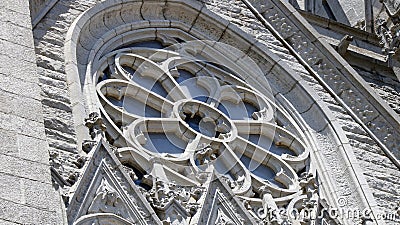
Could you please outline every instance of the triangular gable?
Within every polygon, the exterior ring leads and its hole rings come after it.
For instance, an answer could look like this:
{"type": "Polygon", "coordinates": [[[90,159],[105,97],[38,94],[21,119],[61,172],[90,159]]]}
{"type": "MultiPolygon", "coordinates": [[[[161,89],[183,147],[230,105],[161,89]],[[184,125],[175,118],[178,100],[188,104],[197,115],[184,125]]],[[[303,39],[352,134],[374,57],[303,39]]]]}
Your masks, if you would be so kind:
{"type": "Polygon", "coordinates": [[[69,224],[89,224],[96,221],[113,221],[117,224],[161,224],[155,213],[140,192],[131,179],[122,168],[122,165],[114,154],[102,139],[95,148],[89,162],[85,167],[85,171],[78,183],[76,187],[74,195],[72,198],[67,212],[69,224]]]}
{"type": "Polygon", "coordinates": [[[158,210],[157,211],[159,218],[163,220],[163,222],[168,223],[168,222],[172,224],[187,224],[186,222],[188,218],[190,215],[182,205],[175,199],[171,200],[166,206],[163,207],[158,210]]]}
{"type": "Polygon", "coordinates": [[[244,207],[242,203],[236,198],[226,183],[219,178],[214,176],[210,183],[208,187],[207,193],[204,199],[202,210],[198,220],[198,224],[219,224],[220,221],[222,225],[223,224],[257,224],[244,207]]]}

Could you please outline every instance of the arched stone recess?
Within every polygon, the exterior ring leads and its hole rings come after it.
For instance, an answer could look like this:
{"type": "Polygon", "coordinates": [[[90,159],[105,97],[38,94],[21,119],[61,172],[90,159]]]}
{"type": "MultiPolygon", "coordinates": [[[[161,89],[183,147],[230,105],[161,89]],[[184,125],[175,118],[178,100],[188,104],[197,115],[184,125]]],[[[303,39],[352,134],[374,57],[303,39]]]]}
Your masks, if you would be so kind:
{"type": "MultiPolygon", "coordinates": [[[[108,0],[96,5],[79,16],[68,32],[65,45],[66,70],[73,112],[79,144],[89,138],[83,119],[91,112],[97,112],[104,117],[107,126],[106,137],[118,148],[116,152],[121,162],[134,167],[143,173],[151,174],[149,196],[160,188],[174,190],[169,184],[160,184],[156,177],[165,177],[184,186],[203,186],[202,175],[211,173],[200,169],[203,163],[214,160],[215,148],[217,157],[236,160],[238,165],[232,165],[233,180],[227,180],[235,194],[247,207],[256,220],[275,219],[255,213],[281,207],[301,207],[299,202],[306,198],[318,202],[317,211],[325,201],[330,207],[357,210],[371,209],[374,220],[376,205],[363,176],[358,173],[359,169],[347,139],[329,110],[314,92],[300,77],[267,48],[229,22],[208,11],[204,5],[197,1],[128,1],[108,0]],[[178,126],[175,130],[185,131],[181,138],[186,146],[207,138],[209,146],[194,146],[195,153],[186,151],[178,157],[175,153],[155,154],[145,148],[147,129],[159,130],[185,123],[188,115],[204,117],[200,111],[191,109],[206,107],[200,100],[192,101],[176,100],[181,93],[169,91],[165,97],[160,93],[132,84],[128,72],[121,67],[129,62],[133,69],[142,73],[159,74],[155,79],[161,81],[164,88],[178,83],[175,78],[179,68],[160,66],[171,57],[178,57],[183,53],[211,62],[216,62],[227,67],[211,65],[198,68],[197,72],[204,70],[223,74],[216,82],[232,84],[243,88],[239,90],[234,88],[231,94],[228,89],[224,97],[235,96],[246,102],[259,102],[249,119],[257,122],[241,122],[221,115],[222,109],[208,110],[207,120],[222,121],[216,128],[217,132],[209,137],[201,131],[195,131],[189,126],[178,126]],[[176,120],[153,120],[134,112],[130,114],[122,111],[106,99],[108,95],[119,101],[123,97],[140,99],[141,94],[149,99],[146,104],[160,112],[162,118],[169,118],[174,113],[176,120]],[[267,157],[266,165],[274,173],[272,181],[278,181],[278,187],[258,179],[259,175],[252,174],[238,155],[243,156],[248,146],[252,146],[251,154],[267,157]],[[248,141],[241,145],[240,130],[246,130],[246,136],[256,134],[271,138],[272,145],[278,143],[293,151],[294,157],[283,154],[279,155],[260,151],[248,141]],[[224,55],[224,46],[210,41],[217,41],[234,47],[224,55]],[[203,39],[187,49],[185,43],[203,39]],[[185,163],[191,163],[195,168],[187,168],[185,163]],[[160,46],[168,48],[151,52],[160,46]],[[130,132],[134,134],[130,139],[125,135],[130,132]],[[146,67],[135,66],[135,61],[146,67]],[[125,118],[111,116],[110,112],[125,118]],[[269,85],[273,93],[268,93],[269,85]],[[342,198],[346,204],[341,206],[342,198]],[[305,189],[314,190],[308,193],[305,189]]],[[[180,218],[173,218],[165,212],[180,212],[184,210],[171,203],[174,208],[163,208],[159,214],[165,220],[180,220],[189,216],[198,217],[202,213],[180,214],[180,218]]],[[[201,86],[210,93],[215,90],[212,80],[205,79],[201,86]]],[[[358,218],[339,218],[343,224],[353,224],[358,218]]],[[[197,63],[193,67],[187,66],[186,70],[196,70],[197,63]]]]}

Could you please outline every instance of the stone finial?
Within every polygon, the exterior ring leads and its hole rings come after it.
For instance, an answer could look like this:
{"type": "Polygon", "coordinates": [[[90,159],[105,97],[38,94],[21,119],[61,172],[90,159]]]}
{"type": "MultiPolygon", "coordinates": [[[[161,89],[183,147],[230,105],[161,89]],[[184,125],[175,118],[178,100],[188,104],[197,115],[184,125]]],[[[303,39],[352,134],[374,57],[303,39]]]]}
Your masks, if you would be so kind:
{"type": "Polygon", "coordinates": [[[89,129],[89,133],[92,139],[95,139],[97,135],[101,134],[101,136],[106,129],[106,128],[105,124],[104,124],[102,119],[97,112],[94,112],[90,113],[88,118],[85,118],[85,127],[86,125],[89,129]]]}

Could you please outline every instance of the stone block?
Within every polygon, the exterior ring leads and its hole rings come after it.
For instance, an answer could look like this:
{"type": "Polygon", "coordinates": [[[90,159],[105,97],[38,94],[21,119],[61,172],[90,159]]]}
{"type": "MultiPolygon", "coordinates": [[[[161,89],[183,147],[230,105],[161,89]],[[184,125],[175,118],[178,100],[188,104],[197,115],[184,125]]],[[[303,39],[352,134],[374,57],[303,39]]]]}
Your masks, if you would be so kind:
{"type": "Polygon", "coordinates": [[[13,101],[14,97],[11,93],[8,93],[4,91],[0,91],[0,112],[2,112],[6,114],[12,113],[12,104],[11,102],[13,101]]]}
{"type": "MultiPolygon", "coordinates": [[[[23,196],[22,185],[22,178],[21,178],[7,174],[1,173],[0,171],[0,191],[1,189],[0,195],[1,201],[6,200],[19,203],[24,203],[23,196]]],[[[0,212],[0,219],[1,217],[1,210],[0,212]]]]}
{"type": "Polygon", "coordinates": [[[3,32],[0,32],[0,39],[7,40],[16,44],[25,46],[29,47],[34,45],[33,44],[32,31],[28,28],[17,26],[9,22],[1,22],[0,20],[0,30],[3,32]]]}
{"type": "Polygon", "coordinates": [[[141,12],[144,19],[149,20],[162,20],[164,19],[163,12],[166,3],[162,1],[155,2],[145,1],[142,6],[141,8],[141,12]]]}
{"type": "Polygon", "coordinates": [[[302,87],[301,87],[298,82],[295,87],[287,93],[283,95],[287,98],[286,99],[290,101],[292,105],[296,108],[296,110],[300,113],[308,111],[315,102],[316,100],[311,98],[311,96],[307,94],[306,93],[302,87]]]}
{"type": "Polygon", "coordinates": [[[37,65],[46,69],[52,70],[60,73],[64,73],[65,71],[65,69],[64,62],[58,61],[45,56],[39,55],[37,55],[37,65]]]}
{"type": "Polygon", "coordinates": [[[0,8],[4,8],[21,13],[21,14],[30,15],[29,8],[29,1],[9,1],[5,0],[7,1],[0,1],[0,8]]]}
{"type": "Polygon", "coordinates": [[[315,104],[313,104],[307,111],[301,114],[303,118],[308,124],[312,129],[318,132],[321,131],[326,128],[326,127],[329,123],[325,117],[322,115],[324,115],[319,105],[315,104]]]}
{"type": "Polygon", "coordinates": [[[189,26],[194,22],[199,14],[198,9],[199,11],[199,7],[196,11],[195,9],[187,7],[188,6],[183,6],[179,4],[171,2],[172,3],[168,2],[167,5],[168,6],[164,12],[164,15],[167,20],[175,21],[179,21],[189,26]]]}
{"type": "Polygon", "coordinates": [[[55,210],[60,207],[60,201],[55,201],[53,200],[60,199],[59,193],[55,191],[52,185],[53,184],[42,183],[37,181],[33,181],[28,179],[24,179],[22,183],[22,187],[24,190],[24,199],[27,205],[33,206],[38,208],[42,208],[51,211],[51,210],[55,210]]]}
{"type": "Polygon", "coordinates": [[[1,199],[11,201],[16,203],[23,204],[39,208],[45,209],[50,211],[55,209],[55,207],[60,207],[58,201],[52,201],[52,199],[56,199],[61,197],[55,196],[56,192],[52,186],[52,184],[43,183],[41,182],[19,177],[6,174],[0,173],[0,190],[1,188],[0,197],[1,199]]]}
{"type": "Polygon", "coordinates": [[[50,183],[50,169],[49,165],[44,164],[26,160],[21,158],[0,154],[0,162],[2,162],[0,165],[0,173],[3,173],[25,178],[38,181],[45,183],[50,183]]]}
{"type": "Polygon", "coordinates": [[[40,100],[40,87],[36,84],[38,83],[30,82],[13,77],[6,76],[2,74],[0,74],[0,90],[6,91],[12,93],[29,98],[34,98],[32,99],[40,100]]]}
{"type": "Polygon", "coordinates": [[[0,54],[0,60],[2,63],[0,67],[0,74],[7,76],[13,77],[24,81],[33,81],[37,78],[37,74],[35,70],[36,68],[36,63],[28,62],[14,58],[10,58],[10,57],[6,55],[0,54]]]}
{"type": "Polygon", "coordinates": [[[70,103],[69,100],[69,96],[68,89],[67,91],[64,87],[63,89],[56,87],[53,85],[51,85],[41,84],[42,90],[42,94],[44,98],[48,98],[59,101],[64,102],[68,104],[70,103]]]}
{"type": "Polygon", "coordinates": [[[32,47],[27,47],[23,45],[10,42],[11,41],[0,40],[0,53],[16,60],[22,60],[27,62],[36,63],[36,58],[35,53],[32,47]]]}
{"type": "Polygon", "coordinates": [[[0,21],[4,22],[8,22],[14,25],[23,27],[30,28],[31,26],[31,20],[29,16],[30,15],[20,13],[20,12],[10,10],[6,8],[0,8],[0,21]]]}
{"type": "Polygon", "coordinates": [[[130,23],[129,22],[142,20],[141,16],[140,15],[140,10],[142,3],[143,2],[131,2],[127,3],[124,3],[122,4],[121,15],[122,20],[126,23],[130,23]]]}
{"type": "Polygon", "coordinates": [[[2,219],[13,222],[17,222],[19,224],[51,224],[53,225],[58,224],[62,224],[62,221],[60,221],[56,211],[49,211],[41,209],[36,208],[28,205],[20,204],[10,201],[4,200],[0,200],[0,219],[2,219]]]}
{"type": "Polygon", "coordinates": [[[0,129],[0,143],[2,143],[0,146],[0,153],[2,154],[13,155],[17,155],[19,151],[17,145],[16,146],[17,140],[17,133],[14,131],[0,129]]]}
{"type": "Polygon", "coordinates": [[[45,164],[49,164],[49,158],[47,148],[48,150],[48,143],[44,140],[35,138],[24,135],[18,134],[14,131],[0,129],[0,143],[3,143],[0,147],[0,154],[2,154],[20,158],[45,164]]]}
{"type": "Polygon", "coordinates": [[[19,96],[17,96],[10,101],[12,109],[12,113],[15,115],[31,120],[41,123],[43,123],[43,115],[42,106],[40,101],[35,99],[19,96]]]}
{"type": "Polygon", "coordinates": [[[18,156],[20,158],[44,164],[49,164],[49,155],[47,149],[48,149],[48,145],[47,141],[27,136],[19,134],[17,136],[16,134],[18,152],[19,153],[14,156],[18,156]]]}

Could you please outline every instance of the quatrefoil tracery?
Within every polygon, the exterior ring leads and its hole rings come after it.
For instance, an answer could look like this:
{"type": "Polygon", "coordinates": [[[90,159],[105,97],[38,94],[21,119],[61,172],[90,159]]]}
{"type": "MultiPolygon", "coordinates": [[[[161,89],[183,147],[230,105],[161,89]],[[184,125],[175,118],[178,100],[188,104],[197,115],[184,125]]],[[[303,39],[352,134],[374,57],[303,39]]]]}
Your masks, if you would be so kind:
{"type": "Polygon", "coordinates": [[[127,51],[116,51],[115,54],[110,54],[107,72],[100,71],[97,88],[103,111],[114,129],[114,145],[119,147],[130,146],[143,155],[151,157],[159,157],[171,162],[190,167],[200,172],[211,166],[228,179],[234,192],[251,198],[255,186],[268,186],[273,196],[284,198],[299,191],[297,172],[305,168],[309,150],[298,137],[277,124],[274,117],[276,111],[286,123],[290,123],[281,109],[263,94],[253,88],[224,67],[213,63],[187,60],[172,50],[161,50],[141,47],[127,51]]]}

